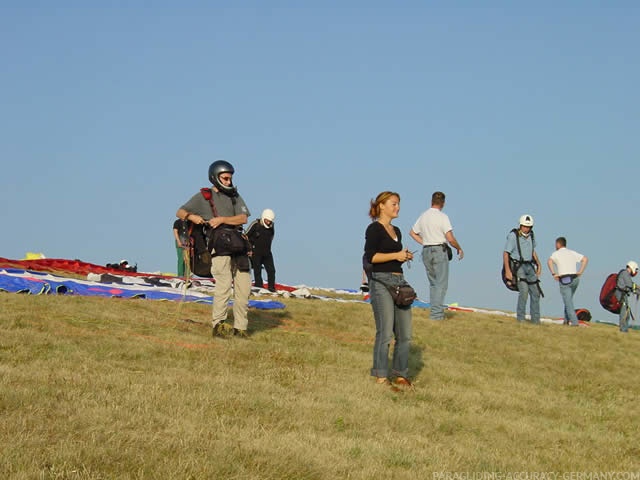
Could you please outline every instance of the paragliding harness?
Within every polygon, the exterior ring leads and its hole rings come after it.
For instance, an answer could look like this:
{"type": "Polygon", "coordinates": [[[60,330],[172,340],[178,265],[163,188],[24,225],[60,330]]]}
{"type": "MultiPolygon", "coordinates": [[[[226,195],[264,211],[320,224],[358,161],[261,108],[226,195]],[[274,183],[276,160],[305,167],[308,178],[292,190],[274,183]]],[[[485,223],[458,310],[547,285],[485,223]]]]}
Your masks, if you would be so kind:
{"type": "MultiPolygon", "coordinates": [[[[532,253],[532,260],[526,261],[523,258],[521,249],[518,229],[514,228],[510,233],[514,233],[519,257],[518,261],[509,255],[509,263],[512,274],[512,280],[507,279],[504,263],[502,269],[501,274],[503,282],[508,289],[514,291],[519,291],[518,284],[520,281],[525,282],[529,285],[536,284],[539,293],[541,297],[545,297],[540,285],[540,281],[537,277],[535,281],[528,281],[523,278],[521,279],[517,277],[517,273],[521,265],[528,264],[538,266],[533,256],[533,250],[532,253]]],[[[534,234],[532,229],[530,233],[533,246],[534,240],[534,234]]]]}
{"type": "Polygon", "coordinates": [[[187,266],[190,272],[200,277],[212,277],[211,270],[211,265],[212,259],[208,244],[207,228],[201,225],[197,225],[190,222],[188,230],[189,234],[189,261],[187,266]]]}
{"type": "Polygon", "coordinates": [[[128,263],[128,261],[124,260],[119,263],[108,263],[106,264],[106,268],[128,272],[132,272],[135,273],[137,272],[137,263],[133,266],[128,263]]]}
{"type": "MultiPolygon", "coordinates": [[[[212,256],[232,256],[238,269],[244,272],[250,271],[249,253],[251,249],[249,240],[239,227],[224,225],[212,229],[208,224],[198,225],[191,224],[190,231],[193,246],[192,261],[192,272],[199,276],[211,277],[211,268],[212,256]]],[[[199,191],[209,203],[214,217],[219,216],[213,200],[211,188],[203,188],[199,191]]],[[[231,200],[234,207],[237,199],[232,195],[231,200]]]]}
{"type": "Polygon", "coordinates": [[[579,321],[587,322],[591,322],[592,316],[589,310],[584,308],[578,308],[580,309],[575,309],[575,312],[577,317],[579,321]]]}
{"type": "Polygon", "coordinates": [[[617,273],[610,273],[605,280],[600,291],[600,305],[606,310],[612,313],[619,313],[622,308],[622,305],[626,300],[628,293],[618,288],[618,277],[624,270],[624,268],[617,273]],[[622,296],[619,301],[616,295],[616,290],[622,291],[622,296]]]}

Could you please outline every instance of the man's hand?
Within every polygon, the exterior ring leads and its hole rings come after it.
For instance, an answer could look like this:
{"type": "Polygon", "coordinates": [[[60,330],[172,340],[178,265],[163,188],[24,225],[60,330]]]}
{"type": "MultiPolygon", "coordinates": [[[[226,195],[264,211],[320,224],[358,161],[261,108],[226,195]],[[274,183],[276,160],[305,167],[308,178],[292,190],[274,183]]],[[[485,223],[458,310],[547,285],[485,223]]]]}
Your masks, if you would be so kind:
{"type": "Polygon", "coordinates": [[[224,223],[223,218],[224,217],[212,217],[208,222],[208,223],[212,228],[216,228],[220,226],[220,225],[224,223]]]}
{"type": "Polygon", "coordinates": [[[190,214],[189,217],[189,221],[194,224],[199,225],[203,223],[205,223],[204,219],[200,216],[196,214],[190,214]]]}

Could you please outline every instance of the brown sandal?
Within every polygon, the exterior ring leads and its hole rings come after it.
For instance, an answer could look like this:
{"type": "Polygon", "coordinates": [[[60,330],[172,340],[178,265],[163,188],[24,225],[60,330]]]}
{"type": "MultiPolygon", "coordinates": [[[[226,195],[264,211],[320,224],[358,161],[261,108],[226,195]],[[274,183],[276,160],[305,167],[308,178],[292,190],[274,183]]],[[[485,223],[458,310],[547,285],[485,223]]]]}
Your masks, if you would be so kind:
{"type": "Polygon", "coordinates": [[[396,377],[393,381],[393,384],[404,387],[410,388],[414,387],[413,386],[412,382],[408,379],[404,377],[398,376],[400,377],[396,377]]]}

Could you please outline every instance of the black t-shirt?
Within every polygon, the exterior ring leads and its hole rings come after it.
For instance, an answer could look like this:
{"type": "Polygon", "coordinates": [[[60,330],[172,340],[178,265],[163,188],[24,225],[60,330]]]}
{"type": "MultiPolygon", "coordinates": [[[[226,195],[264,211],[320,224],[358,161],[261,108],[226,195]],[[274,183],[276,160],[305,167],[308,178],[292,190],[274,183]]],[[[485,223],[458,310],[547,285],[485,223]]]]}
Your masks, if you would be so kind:
{"type": "Polygon", "coordinates": [[[188,233],[188,221],[177,219],[173,225],[173,229],[178,230],[178,235],[182,243],[184,244],[188,243],[189,234],[188,233]]]}
{"type": "MultiPolygon", "coordinates": [[[[400,229],[394,225],[394,229],[396,236],[396,240],[390,237],[383,225],[376,221],[368,225],[365,235],[365,256],[370,263],[372,258],[377,253],[394,253],[402,250],[402,237],[400,229]]],[[[389,272],[402,273],[402,262],[395,260],[387,262],[372,264],[372,272],[389,272]]]]}

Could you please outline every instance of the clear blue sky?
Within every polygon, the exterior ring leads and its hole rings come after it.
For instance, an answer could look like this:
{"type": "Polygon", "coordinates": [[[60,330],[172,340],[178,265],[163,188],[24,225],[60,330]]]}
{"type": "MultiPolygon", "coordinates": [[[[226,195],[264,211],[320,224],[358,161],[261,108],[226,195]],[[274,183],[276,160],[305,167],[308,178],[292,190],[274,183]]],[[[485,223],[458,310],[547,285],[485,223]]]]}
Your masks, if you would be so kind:
{"type": "MultiPolygon", "coordinates": [[[[498,279],[505,236],[523,212],[535,216],[539,255],[546,262],[557,236],[566,235],[569,245],[591,259],[575,301],[601,318],[615,319],[597,305],[597,293],[605,275],[622,267],[628,259],[639,260],[637,208],[640,63],[638,59],[640,6],[635,2],[562,1],[558,2],[395,2],[346,0],[338,2],[151,2],[53,2],[5,1],[0,4],[0,151],[2,166],[0,257],[22,258],[27,251],[43,252],[49,258],[75,258],[102,265],[125,257],[145,271],[176,271],[171,227],[178,207],[207,182],[207,168],[214,159],[227,159],[236,166],[235,182],[255,218],[267,207],[276,211],[275,256],[279,282],[329,287],[358,288],[369,199],[387,188],[401,193],[401,213],[396,222],[412,249],[418,248],[407,232],[437,189],[447,193],[446,212],[465,251],[465,260],[452,263],[448,300],[471,306],[515,309],[516,297],[498,279]]],[[[545,264],[543,314],[561,316],[562,303],[545,264]]],[[[423,298],[429,299],[424,267],[417,260],[406,274],[423,298]]]]}

